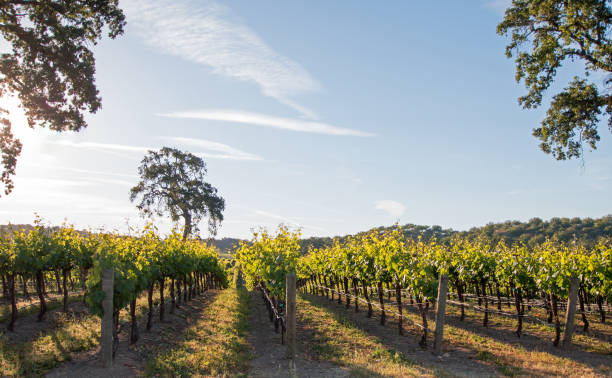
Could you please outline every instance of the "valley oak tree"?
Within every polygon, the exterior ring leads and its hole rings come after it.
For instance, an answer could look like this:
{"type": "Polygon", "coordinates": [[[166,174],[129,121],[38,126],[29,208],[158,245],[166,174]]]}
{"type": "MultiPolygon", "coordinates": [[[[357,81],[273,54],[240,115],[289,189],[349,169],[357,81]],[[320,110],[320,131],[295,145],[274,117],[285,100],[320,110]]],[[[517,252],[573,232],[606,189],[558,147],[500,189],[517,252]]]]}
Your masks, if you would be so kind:
{"type": "Polygon", "coordinates": [[[553,96],[545,117],[540,126],[533,130],[533,135],[541,141],[540,148],[546,153],[552,154],[557,160],[563,160],[582,157],[584,144],[594,150],[600,138],[598,129],[602,117],[608,117],[608,127],[612,132],[612,96],[610,92],[612,81],[612,48],[610,31],[612,18],[609,0],[513,0],[497,30],[499,35],[511,35],[511,41],[506,48],[507,58],[515,57],[517,82],[523,81],[528,92],[517,100],[523,108],[535,108],[540,107],[544,93],[554,81],[557,71],[565,61],[577,61],[584,64],[584,77],[577,76],[562,90],[553,96]],[[603,83],[593,80],[593,74],[606,76],[603,83]],[[603,84],[599,89],[597,84],[603,84]]]}
{"type": "Polygon", "coordinates": [[[167,211],[172,221],[177,222],[182,218],[184,222],[183,241],[193,232],[197,232],[199,222],[207,217],[210,233],[215,236],[218,225],[223,221],[223,212],[225,208],[225,200],[217,193],[217,189],[204,180],[207,170],[204,160],[196,155],[173,148],[164,147],[158,151],[150,151],[143,159],[139,168],[140,182],[130,190],[130,198],[131,202],[138,201],[137,207],[145,216],[162,215],[167,211]]]}
{"type": "MultiPolygon", "coordinates": [[[[125,22],[125,17],[116,0],[0,0],[0,34],[7,47],[0,54],[0,97],[17,97],[24,111],[30,127],[41,126],[57,131],[77,131],[86,126],[84,112],[94,113],[101,108],[101,99],[95,83],[95,60],[91,48],[106,32],[111,39],[123,33],[125,22]]],[[[12,133],[7,109],[0,108],[0,148],[3,170],[0,180],[6,195],[13,189],[12,179],[22,144],[12,133]]]]}

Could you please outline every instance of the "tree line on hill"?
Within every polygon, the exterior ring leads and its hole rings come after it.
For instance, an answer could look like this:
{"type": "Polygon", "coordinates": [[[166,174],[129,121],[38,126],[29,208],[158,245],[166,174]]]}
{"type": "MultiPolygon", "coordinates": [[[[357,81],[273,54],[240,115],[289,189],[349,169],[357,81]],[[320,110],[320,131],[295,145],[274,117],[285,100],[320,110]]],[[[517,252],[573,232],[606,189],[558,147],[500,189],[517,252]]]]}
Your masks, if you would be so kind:
{"type": "MultiPolygon", "coordinates": [[[[537,218],[533,218],[526,222],[514,221],[508,221],[500,223],[490,223],[481,227],[474,227],[466,231],[456,231],[452,229],[445,229],[437,225],[431,226],[408,224],[399,226],[406,238],[413,239],[421,238],[426,241],[434,238],[439,242],[448,242],[455,234],[470,239],[485,238],[494,242],[504,241],[509,244],[522,243],[531,247],[548,240],[563,242],[569,242],[573,240],[588,245],[592,245],[603,239],[612,239],[612,215],[608,215],[601,218],[552,218],[548,221],[537,218]]],[[[332,245],[335,238],[342,241],[345,236],[333,238],[329,237],[312,237],[301,240],[302,253],[305,253],[310,248],[319,248],[332,245]]],[[[381,233],[396,226],[380,227],[374,229],[381,233]]],[[[356,234],[359,235],[373,231],[369,230],[356,234]]]]}

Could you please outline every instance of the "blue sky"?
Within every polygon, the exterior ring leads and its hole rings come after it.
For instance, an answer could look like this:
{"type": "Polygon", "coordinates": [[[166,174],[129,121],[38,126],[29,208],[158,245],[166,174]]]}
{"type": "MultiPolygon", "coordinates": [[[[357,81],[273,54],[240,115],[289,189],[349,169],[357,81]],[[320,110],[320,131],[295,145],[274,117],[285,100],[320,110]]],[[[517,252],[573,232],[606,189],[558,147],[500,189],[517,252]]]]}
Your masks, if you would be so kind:
{"type": "MultiPolygon", "coordinates": [[[[303,235],[340,235],[396,222],[436,225],[461,229],[507,220],[527,220],[533,217],[598,217],[612,213],[612,137],[604,124],[598,151],[586,153],[584,161],[557,162],[540,151],[530,131],[540,123],[546,108],[528,111],[520,108],[516,100],[525,89],[514,81],[514,63],[503,55],[506,40],[494,33],[507,2],[480,0],[436,2],[295,1],[285,2],[235,0],[226,2],[173,0],[122,0],[128,23],[125,35],[116,40],[105,39],[96,47],[97,81],[103,100],[103,110],[88,117],[89,129],[77,134],[57,134],[42,130],[29,131],[17,109],[11,116],[24,145],[13,194],[0,198],[0,221],[16,223],[31,223],[35,212],[54,225],[66,219],[78,227],[102,227],[122,230],[143,223],[129,198],[129,188],[137,183],[137,167],[147,149],[168,145],[200,154],[208,162],[209,180],[226,199],[227,207],[219,236],[249,237],[251,229],[261,226],[273,228],[280,222],[303,228],[303,235]]],[[[563,87],[575,72],[576,66],[560,71],[556,88],[563,87]]],[[[16,101],[3,99],[4,105],[16,110],[16,101]]],[[[165,231],[170,225],[166,219],[155,221],[165,231]]]]}

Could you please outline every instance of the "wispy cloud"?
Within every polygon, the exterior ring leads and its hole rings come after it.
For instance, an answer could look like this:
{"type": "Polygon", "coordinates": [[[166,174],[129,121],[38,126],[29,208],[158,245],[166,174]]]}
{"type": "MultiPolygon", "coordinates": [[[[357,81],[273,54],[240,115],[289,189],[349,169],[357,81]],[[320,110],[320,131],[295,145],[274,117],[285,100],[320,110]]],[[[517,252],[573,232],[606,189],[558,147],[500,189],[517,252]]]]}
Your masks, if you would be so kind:
{"type": "Polygon", "coordinates": [[[40,177],[34,178],[28,177],[23,179],[19,179],[19,188],[25,187],[30,188],[39,188],[43,187],[48,189],[51,188],[69,190],[68,188],[91,186],[95,186],[101,183],[130,187],[136,184],[125,180],[99,177],[92,177],[81,179],[70,178],[40,177]]]}
{"type": "Polygon", "coordinates": [[[126,145],[108,143],[86,142],[77,142],[66,140],[59,140],[57,141],[49,141],[49,143],[64,146],[82,149],[104,150],[109,151],[132,152],[136,152],[145,153],[154,148],[140,146],[126,145]]]}
{"type": "MultiPolygon", "coordinates": [[[[181,137],[162,137],[162,139],[186,145],[198,147],[205,151],[192,151],[193,154],[207,158],[216,159],[243,160],[263,160],[260,156],[248,153],[224,144],[201,139],[181,137]]],[[[128,145],[108,143],[84,142],[77,142],[66,140],[59,140],[57,141],[49,141],[49,143],[64,146],[82,149],[87,149],[108,152],[133,152],[141,154],[146,153],[151,150],[156,150],[157,148],[151,147],[128,145]]]]}
{"type": "Polygon", "coordinates": [[[63,166],[49,166],[41,164],[35,163],[26,163],[25,166],[40,168],[51,170],[59,170],[98,176],[100,175],[107,176],[112,176],[130,178],[137,178],[138,176],[134,174],[127,174],[123,173],[102,171],[76,168],[63,166]]]}
{"type": "Polygon", "coordinates": [[[181,144],[198,147],[205,150],[212,151],[218,153],[210,153],[206,152],[201,154],[206,157],[213,158],[239,160],[264,160],[260,156],[242,151],[228,145],[203,139],[182,137],[166,137],[161,139],[167,140],[181,144]]]}
{"type": "Polygon", "coordinates": [[[125,3],[125,8],[130,25],[135,25],[138,32],[148,44],[158,51],[211,67],[214,73],[253,83],[259,86],[263,94],[277,100],[310,118],[317,119],[316,114],[309,109],[295,102],[294,96],[318,90],[321,86],[304,68],[294,61],[278,53],[271,48],[252,30],[241,22],[230,8],[212,1],[142,0],[133,0],[125,3]]]}
{"type": "Polygon", "coordinates": [[[256,113],[246,112],[235,110],[200,110],[202,111],[178,112],[159,114],[161,116],[176,118],[182,118],[208,120],[228,122],[274,128],[287,130],[301,132],[343,136],[351,136],[370,137],[376,135],[371,133],[345,128],[335,126],[320,122],[307,121],[295,119],[279,117],[256,113]]]}
{"type": "Polygon", "coordinates": [[[395,217],[399,217],[404,214],[405,210],[406,210],[405,206],[401,203],[396,201],[390,200],[380,200],[375,203],[375,208],[387,212],[389,216],[395,217]]]}
{"type": "Polygon", "coordinates": [[[527,193],[527,190],[523,189],[520,189],[516,188],[518,189],[513,189],[509,191],[506,192],[507,195],[513,196],[525,194],[527,193]]]}

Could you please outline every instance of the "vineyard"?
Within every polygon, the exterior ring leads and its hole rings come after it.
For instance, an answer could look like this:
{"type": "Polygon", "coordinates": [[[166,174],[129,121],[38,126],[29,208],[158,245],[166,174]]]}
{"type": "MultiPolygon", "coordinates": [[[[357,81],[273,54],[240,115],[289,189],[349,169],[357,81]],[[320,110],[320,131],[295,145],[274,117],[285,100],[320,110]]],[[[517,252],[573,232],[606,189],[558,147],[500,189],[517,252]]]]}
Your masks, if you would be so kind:
{"type": "MultiPolygon", "coordinates": [[[[368,318],[378,315],[380,324],[384,325],[393,319],[398,333],[404,335],[406,324],[419,333],[419,347],[428,349],[428,336],[434,333],[431,316],[435,310],[442,275],[448,283],[448,291],[444,302],[451,306],[445,312],[463,322],[469,309],[479,315],[481,327],[489,327],[493,317],[502,318],[504,323],[514,322],[513,336],[518,340],[523,337],[526,324],[539,326],[549,331],[537,333],[539,337],[548,334],[553,345],[560,348],[561,332],[567,327],[565,315],[572,288],[577,289],[578,309],[582,332],[588,337],[589,328],[594,321],[604,326],[604,339],[609,338],[608,317],[612,309],[612,245],[602,242],[589,249],[581,245],[546,242],[532,249],[522,245],[491,244],[480,240],[473,241],[457,238],[448,244],[405,239],[398,230],[380,232],[376,231],[339,242],[328,248],[312,249],[304,256],[299,255],[299,233],[290,233],[286,227],[280,227],[277,234],[256,233],[251,243],[243,243],[236,253],[236,258],[246,276],[247,286],[263,291],[266,307],[278,333],[277,318],[282,317],[284,302],[284,275],[296,271],[300,279],[298,285],[304,294],[327,298],[356,313],[363,310],[368,318]]],[[[603,346],[605,354],[611,353],[609,339],[603,346]]],[[[599,336],[593,336],[596,343],[599,336]]]]}
{"type": "MultiPolygon", "coordinates": [[[[464,369],[459,357],[436,366],[426,355],[435,356],[437,333],[444,339],[440,351],[446,356],[468,346],[475,349],[473,338],[483,343],[477,357],[491,360],[496,347],[500,355],[524,343],[565,351],[564,334],[572,288],[576,288],[576,333],[572,346],[606,358],[611,353],[612,247],[605,241],[588,248],[581,245],[546,242],[536,247],[455,238],[449,243],[408,239],[397,229],[366,233],[336,241],[332,246],[300,254],[300,233],[281,225],[276,233],[261,231],[235,248],[234,262],[222,263],[213,247],[173,232],[162,238],[151,225],[131,234],[81,232],[67,225],[52,231],[39,223],[28,232],[20,230],[2,236],[0,260],[5,302],[1,316],[7,331],[2,346],[3,374],[35,376],[60,363],[63,372],[92,370],[91,362],[67,363],[72,353],[60,358],[51,354],[38,365],[24,362],[40,345],[10,350],[11,336],[39,321],[41,337],[71,337],[75,345],[64,340],[67,351],[96,350],[104,299],[104,272],[113,269],[112,350],[115,360],[129,367],[133,358],[146,358],[142,371],[150,375],[172,375],[178,371],[207,375],[248,372],[250,348],[261,348],[264,355],[253,364],[270,364],[270,359],[283,366],[284,354],[273,348],[285,348],[288,342],[287,323],[291,320],[286,285],[288,274],[297,274],[298,344],[296,361],[314,374],[324,368],[342,377],[348,366],[366,371],[365,375],[432,375],[435,369],[464,369]],[[358,327],[372,328],[371,321],[381,343],[376,343],[358,327]],[[249,334],[265,339],[264,346],[252,347],[249,334]],[[422,362],[422,370],[414,370],[406,355],[422,362]],[[334,340],[320,338],[323,329],[336,335],[334,340]],[[502,342],[471,334],[489,335],[490,329],[502,342]],[[216,290],[245,284],[251,294],[242,289],[216,290]],[[422,352],[399,351],[412,344],[422,352]],[[401,337],[390,350],[387,341],[401,337]],[[171,342],[171,350],[155,345],[158,338],[160,346],[171,342]],[[351,348],[366,354],[346,354],[351,348]],[[81,316],[74,312],[75,306],[82,306],[81,316]],[[440,318],[440,307],[447,320],[440,318]],[[327,360],[333,365],[320,365],[327,360]]],[[[498,366],[497,373],[511,369],[509,361],[498,366]]],[[[603,366],[586,372],[612,373],[603,366]]],[[[540,369],[550,373],[550,363],[540,369]]],[[[527,354],[514,364],[530,359],[527,354]]],[[[476,374],[472,369],[458,375],[476,374]]]]}
{"type": "Polygon", "coordinates": [[[4,299],[9,303],[2,318],[7,322],[7,331],[14,332],[19,326],[20,315],[26,316],[35,311],[38,323],[45,321],[49,310],[49,298],[53,298],[53,304],[60,302],[62,312],[69,312],[69,304],[76,301],[86,303],[89,314],[103,316],[102,302],[105,296],[102,286],[102,272],[107,268],[113,268],[114,278],[112,311],[113,315],[113,354],[117,351],[120,326],[120,314],[123,310],[128,315],[130,344],[136,343],[140,337],[137,314],[137,301],[145,301],[146,323],[145,330],[150,330],[153,324],[153,312],[157,311],[160,322],[164,322],[168,305],[170,314],[208,289],[227,287],[227,275],[218,258],[216,250],[197,240],[185,239],[175,232],[162,239],[151,225],[133,236],[120,235],[115,233],[82,233],[69,226],[65,226],[54,232],[42,226],[39,219],[36,226],[30,231],[17,230],[0,238],[0,273],[2,277],[4,299]],[[32,301],[32,288],[38,301],[32,301]]]}
{"type": "Polygon", "coordinates": [[[428,330],[427,311],[437,297],[439,276],[445,273],[454,292],[447,294],[454,299],[448,302],[461,308],[461,318],[465,317],[465,308],[470,307],[483,313],[482,325],[486,328],[490,312],[517,318],[516,335],[521,336],[524,318],[547,323],[554,321],[555,336],[553,342],[556,347],[560,340],[560,302],[567,300],[572,280],[579,279],[579,299],[584,329],[588,329],[589,324],[585,315],[585,303],[596,303],[601,322],[605,322],[606,311],[611,311],[609,303],[612,295],[612,247],[602,243],[589,250],[577,245],[558,245],[548,242],[530,250],[523,246],[510,247],[502,243],[495,245],[477,241],[457,240],[446,246],[431,242],[404,240],[397,230],[381,234],[373,233],[324,250],[313,251],[299,261],[299,271],[310,292],[327,296],[336,294],[340,302],[343,295],[348,308],[353,297],[356,311],[362,296],[368,308],[368,316],[372,316],[372,303],[377,297],[381,313],[381,324],[385,323],[386,314],[384,297],[394,295],[399,332],[402,333],[402,311],[405,306],[415,306],[422,318],[422,323],[415,323],[422,331],[421,345],[426,347],[428,330]],[[541,307],[547,311],[547,319],[543,320],[525,313],[526,308],[541,307]],[[502,312],[502,302],[514,309],[514,313],[502,312]],[[468,303],[472,299],[477,299],[477,307],[468,303]],[[489,303],[497,306],[497,310],[489,309],[489,303]]]}

